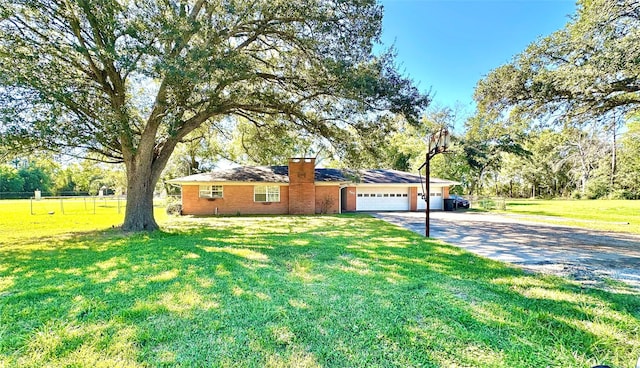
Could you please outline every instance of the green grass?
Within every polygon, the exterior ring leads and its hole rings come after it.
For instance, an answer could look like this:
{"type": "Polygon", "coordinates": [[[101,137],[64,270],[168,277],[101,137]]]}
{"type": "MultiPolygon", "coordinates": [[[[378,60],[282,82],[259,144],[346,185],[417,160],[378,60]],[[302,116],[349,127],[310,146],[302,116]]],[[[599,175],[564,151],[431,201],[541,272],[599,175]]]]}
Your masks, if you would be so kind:
{"type": "MultiPolygon", "coordinates": [[[[40,239],[72,233],[100,230],[119,226],[123,223],[125,201],[120,202],[120,211],[116,200],[96,200],[94,205],[93,199],[74,198],[70,197],[61,201],[57,199],[48,199],[39,201],[19,200],[0,200],[0,241],[4,240],[9,243],[14,240],[18,242],[28,241],[34,239],[40,239]]],[[[160,222],[165,221],[167,217],[164,208],[158,207],[155,212],[156,220],[160,222]]]]}
{"type": "Polygon", "coordinates": [[[619,200],[517,200],[507,200],[507,213],[540,216],[547,216],[558,217],[557,220],[546,218],[533,218],[534,220],[608,231],[633,233],[640,234],[640,201],[619,200]]]}
{"type": "MultiPolygon", "coordinates": [[[[83,232],[92,226],[81,225],[82,232],[69,232],[70,228],[53,227],[0,240],[0,367],[82,366],[101,367],[193,366],[302,367],[413,367],[585,367],[600,363],[629,368],[640,353],[640,299],[638,295],[587,289],[561,278],[529,275],[500,263],[490,261],[366,216],[331,216],[291,217],[164,218],[164,232],[131,235],[112,230],[83,232]]],[[[117,218],[93,217],[94,226],[110,227],[117,218]]],[[[9,216],[2,216],[3,235],[9,216]]],[[[68,223],[81,222],[68,214],[68,223]]]]}

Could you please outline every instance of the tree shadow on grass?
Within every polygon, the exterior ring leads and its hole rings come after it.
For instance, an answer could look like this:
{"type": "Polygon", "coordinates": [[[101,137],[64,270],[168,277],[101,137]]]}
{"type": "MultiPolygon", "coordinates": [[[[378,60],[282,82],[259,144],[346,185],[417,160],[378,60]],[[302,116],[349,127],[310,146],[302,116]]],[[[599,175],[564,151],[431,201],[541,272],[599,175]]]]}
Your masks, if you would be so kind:
{"type": "Polygon", "coordinates": [[[278,217],[200,219],[161,233],[126,235],[109,231],[75,236],[53,246],[0,249],[0,356],[8,365],[39,366],[44,362],[56,365],[118,362],[122,365],[243,366],[475,366],[479,367],[582,366],[604,362],[624,367],[640,349],[635,331],[639,331],[640,301],[627,296],[586,289],[558,278],[527,275],[518,270],[421,237],[378,220],[360,216],[278,217]]]}

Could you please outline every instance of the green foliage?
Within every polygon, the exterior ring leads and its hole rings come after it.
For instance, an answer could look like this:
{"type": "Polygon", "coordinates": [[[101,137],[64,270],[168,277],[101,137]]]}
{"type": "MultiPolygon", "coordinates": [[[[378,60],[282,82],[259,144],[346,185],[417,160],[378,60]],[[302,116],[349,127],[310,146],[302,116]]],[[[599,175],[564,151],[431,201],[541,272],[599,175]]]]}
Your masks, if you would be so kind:
{"type": "Polygon", "coordinates": [[[24,185],[24,178],[19,174],[18,170],[13,167],[6,165],[0,165],[0,192],[22,192],[24,185]]]}
{"type": "Polygon", "coordinates": [[[481,198],[478,202],[480,208],[484,209],[485,210],[489,210],[496,209],[496,204],[494,200],[489,198],[481,198]]]}
{"type": "Polygon", "coordinates": [[[595,169],[601,162],[602,153],[605,148],[600,140],[582,130],[573,128],[567,128],[561,131],[550,129],[534,129],[529,132],[523,146],[530,154],[523,157],[509,155],[504,159],[505,164],[499,171],[499,180],[502,185],[502,192],[513,197],[547,196],[551,197],[562,196],[568,196],[575,187],[584,192],[587,188],[582,186],[587,184],[593,175],[595,169]]]}
{"type": "Polygon", "coordinates": [[[25,151],[36,147],[77,155],[96,154],[95,158],[126,165],[129,202],[125,227],[129,230],[156,229],[150,203],[156,185],[176,146],[202,125],[208,125],[229,137],[239,121],[249,121],[259,129],[293,131],[330,140],[338,146],[347,141],[343,136],[376,128],[382,115],[401,114],[414,123],[430,99],[415,88],[411,81],[398,73],[392,52],[374,55],[373,50],[381,31],[382,7],[373,0],[328,2],[320,0],[207,2],[203,1],[114,1],[53,2],[46,0],[32,0],[19,2],[3,2],[0,11],[0,131],[0,146],[25,151]]]}
{"type": "Polygon", "coordinates": [[[591,199],[598,199],[606,197],[609,192],[610,188],[609,181],[607,177],[599,176],[591,180],[590,180],[586,188],[585,193],[586,198],[591,199]]]}
{"type": "Polygon", "coordinates": [[[122,168],[115,165],[106,166],[103,164],[90,160],[81,161],[83,162],[70,164],[66,168],[57,170],[55,174],[55,192],[60,194],[68,191],[88,193],[90,195],[97,195],[101,187],[106,187],[111,191],[121,193],[126,186],[126,182],[122,168]]]}
{"type": "Polygon", "coordinates": [[[286,165],[290,157],[315,157],[326,148],[318,144],[319,139],[313,135],[303,132],[292,130],[273,121],[265,121],[262,125],[258,126],[247,121],[241,121],[234,132],[228,156],[233,162],[243,162],[256,165],[286,165]]]}
{"type": "Polygon", "coordinates": [[[181,215],[182,213],[182,205],[181,203],[173,202],[174,203],[169,203],[166,208],[166,213],[169,215],[181,215]]]}
{"type": "Polygon", "coordinates": [[[182,144],[177,147],[163,174],[165,178],[171,179],[176,177],[185,176],[208,171],[214,168],[216,162],[222,157],[228,157],[228,151],[232,149],[223,140],[224,135],[211,127],[204,126],[197,129],[186,137],[182,144]]]}
{"type": "Polygon", "coordinates": [[[622,136],[618,159],[619,164],[617,176],[618,185],[624,190],[634,193],[640,193],[640,121],[636,115],[627,125],[627,130],[622,136]]]}
{"type": "Polygon", "coordinates": [[[75,181],[74,174],[74,170],[70,167],[64,169],[58,170],[54,178],[54,193],[58,194],[66,192],[73,192],[79,189],[75,181]]]}
{"type": "Polygon", "coordinates": [[[32,193],[36,190],[39,190],[43,192],[49,192],[52,188],[52,181],[51,174],[48,169],[30,161],[26,166],[24,165],[18,169],[7,165],[0,165],[0,192],[25,192],[32,193]]]}
{"type": "Polygon", "coordinates": [[[368,216],[323,216],[301,217],[279,217],[175,219],[165,223],[167,231],[124,236],[110,231],[59,236],[49,234],[56,242],[42,242],[40,236],[28,236],[9,242],[0,238],[0,311],[0,365],[23,366],[264,366],[417,366],[528,367],[545,366],[584,367],[604,363],[622,367],[637,356],[638,311],[640,307],[637,295],[593,290],[560,278],[530,274],[425,238],[368,216]]]}
{"type": "Polygon", "coordinates": [[[494,175],[496,190],[523,195],[528,191],[530,195],[565,196],[577,189],[581,196],[596,198],[606,196],[619,189],[637,191],[639,167],[633,163],[637,143],[624,138],[622,147],[615,141],[625,122],[637,112],[640,105],[640,8],[635,0],[587,0],[578,2],[578,11],[564,28],[534,42],[507,64],[495,69],[477,84],[475,98],[482,113],[500,117],[515,125],[525,122],[532,127],[544,128],[553,125],[553,131],[538,130],[549,138],[557,137],[552,144],[547,143],[533,130],[528,148],[533,154],[530,163],[512,160],[512,166],[494,175]]]}
{"type": "Polygon", "coordinates": [[[523,141],[525,137],[523,124],[510,124],[494,116],[478,111],[476,115],[468,119],[465,125],[466,131],[462,141],[462,149],[469,168],[469,194],[476,194],[480,191],[485,175],[500,168],[504,154],[510,154],[518,156],[529,156],[530,152],[523,147],[523,141]]]}
{"type": "Polygon", "coordinates": [[[610,194],[609,198],[613,200],[636,200],[640,199],[640,194],[633,192],[629,190],[621,189],[617,189],[619,190],[615,190],[610,194]]]}
{"type": "Polygon", "coordinates": [[[33,192],[36,190],[40,190],[43,192],[49,192],[52,184],[50,174],[46,172],[44,168],[37,166],[33,164],[29,164],[27,167],[21,168],[18,172],[24,183],[22,191],[27,192],[33,192]]]}
{"type": "Polygon", "coordinates": [[[513,117],[526,116],[549,119],[565,122],[567,118],[581,122],[603,117],[613,111],[632,111],[640,107],[640,47],[640,11],[635,0],[595,0],[579,2],[578,14],[562,29],[533,43],[510,63],[496,69],[478,83],[474,97],[482,109],[509,114],[513,117]]]}
{"type": "MultiPolygon", "coordinates": [[[[341,165],[350,168],[390,168],[403,171],[417,172],[419,167],[424,163],[428,147],[428,137],[442,126],[446,126],[451,129],[457,120],[461,118],[459,111],[445,107],[430,107],[417,124],[411,124],[404,119],[397,117],[391,120],[387,130],[381,128],[387,126],[386,124],[355,141],[352,148],[336,166],[341,165]]],[[[431,176],[460,181],[465,185],[468,177],[468,168],[461,147],[460,140],[453,131],[449,131],[452,137],[450,146],[445,155],[436,155],[431,161],[431,176]]]]}

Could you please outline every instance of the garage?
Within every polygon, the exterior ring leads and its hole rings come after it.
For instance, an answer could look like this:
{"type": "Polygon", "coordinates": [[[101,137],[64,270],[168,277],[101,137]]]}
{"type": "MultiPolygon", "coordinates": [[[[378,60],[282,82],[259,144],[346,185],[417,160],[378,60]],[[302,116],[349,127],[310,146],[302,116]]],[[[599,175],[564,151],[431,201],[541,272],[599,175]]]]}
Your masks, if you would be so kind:
{"type": "MultiPolygon", "coordinates": [[[[431,187],[430,190],[430,210],[443,210],[444,206],[443,195],[443,187],[431,187]]],[[[426,203],[422,197],[421,189],[418,193],[417,210],[426,210],[426,203]]]]}
{"type": "Polygon", "coordinates": [[[409,187],[363,187],[357,189],[356,204],[356,211],[408,211],[410,208],[409,187]]]}

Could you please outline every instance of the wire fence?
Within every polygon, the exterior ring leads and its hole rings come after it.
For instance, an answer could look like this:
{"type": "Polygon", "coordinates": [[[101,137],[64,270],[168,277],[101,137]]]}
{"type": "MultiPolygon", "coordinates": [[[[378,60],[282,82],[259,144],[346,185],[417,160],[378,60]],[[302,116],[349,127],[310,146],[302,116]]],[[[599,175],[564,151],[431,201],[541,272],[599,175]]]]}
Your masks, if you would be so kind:
{"type": "Polygon", "coordinates": [[[30,211],[31,215],[48,214],[60,213],[61,214],[95,214],[107,212],[111,212],[124,213],[126,202],[126,198],[122,196],[78,196],[74,197],[60,196],[43,196],[39,198],[32,197],[29,199],[30,203],[30,211]]]}
{"type": "MultiPolygon", "coordinates": [[[[54,214],[86,214],[125,213],[127,199],[125,195],[113,196],[53,196],[29,197],[29,204],[31,215],[54,214]]],[[[154,198],[154,207],[160,207],[165,208],[172,203],[180,202],[180,196],[164,196],[154,198]]]]}

